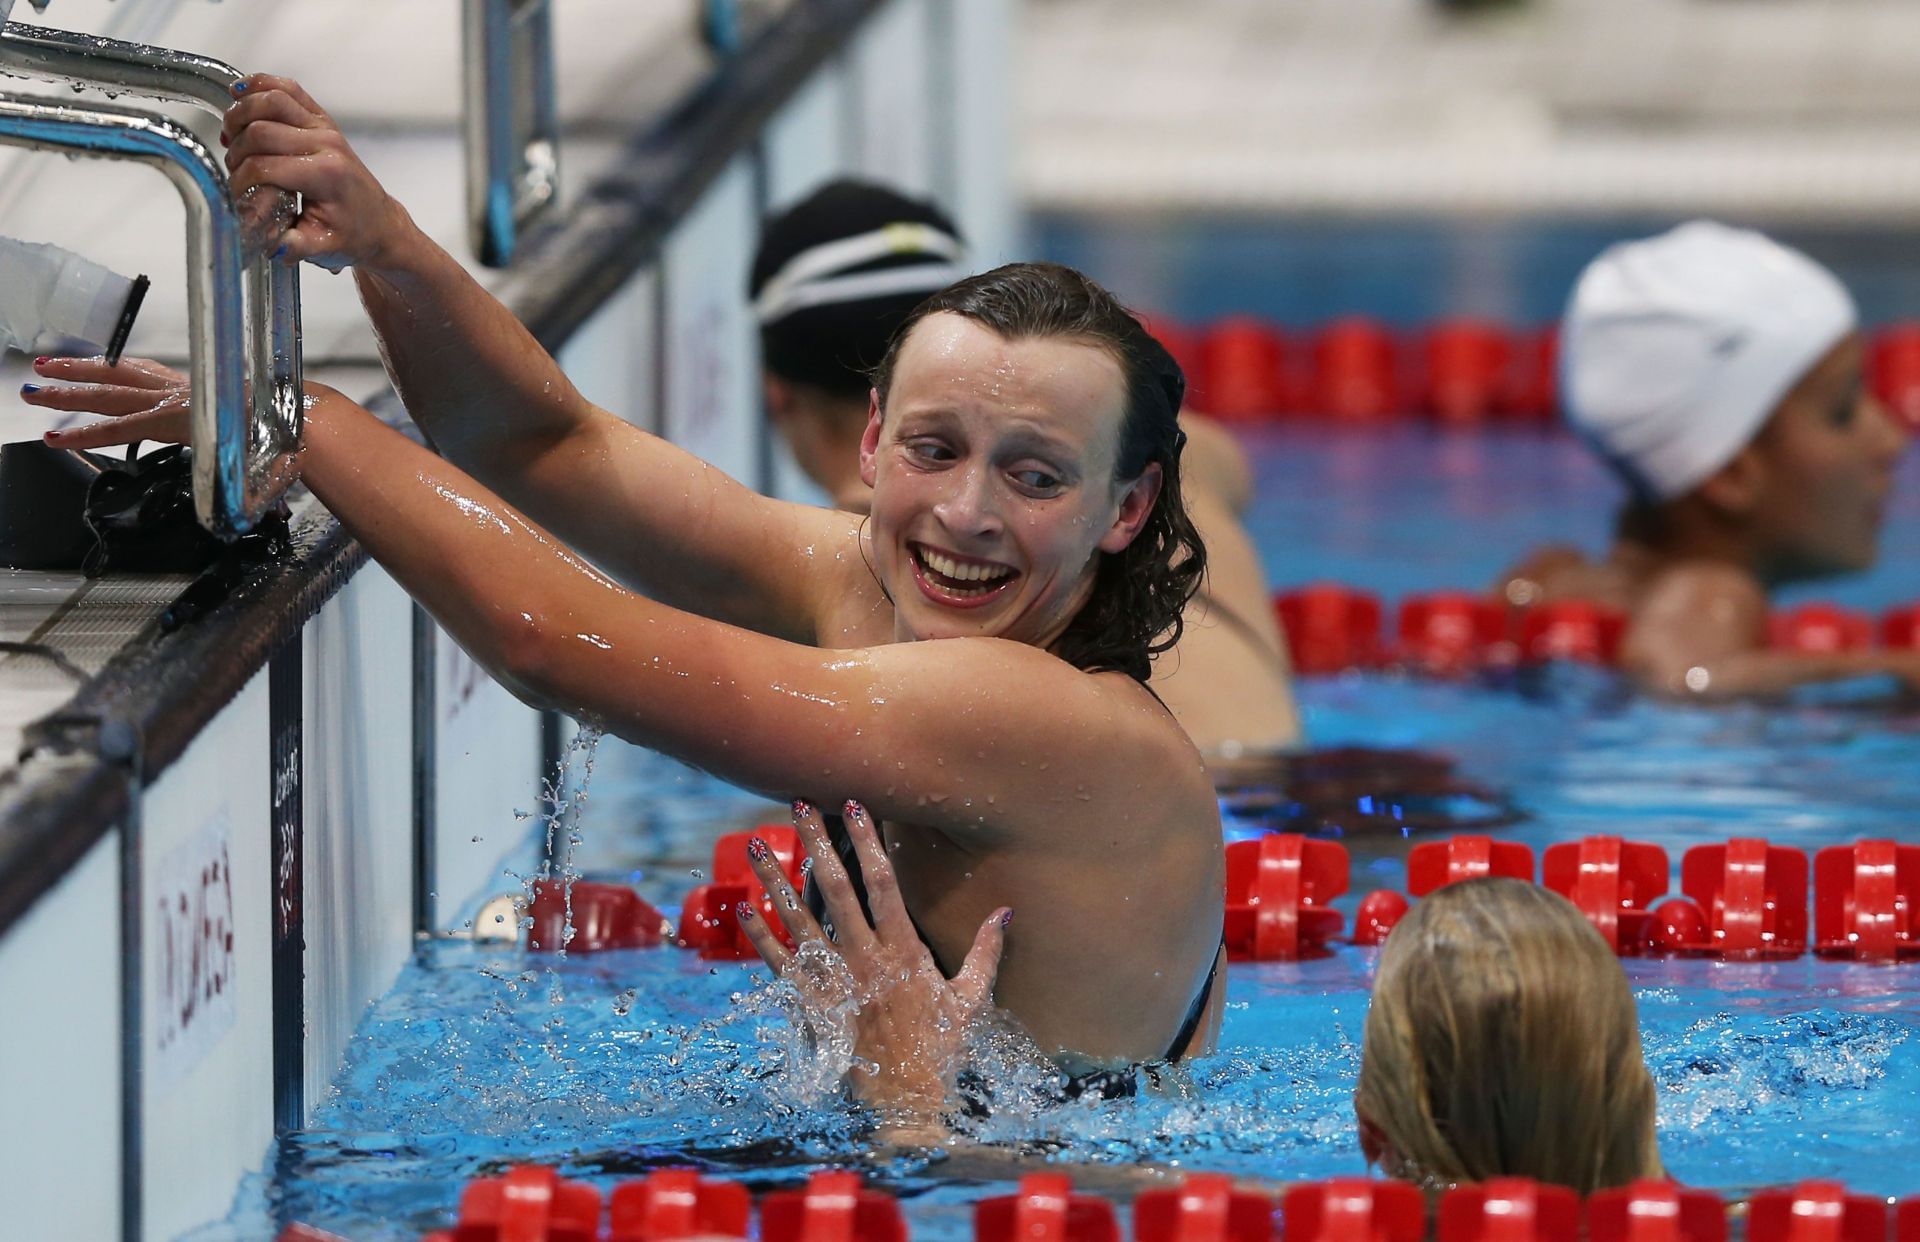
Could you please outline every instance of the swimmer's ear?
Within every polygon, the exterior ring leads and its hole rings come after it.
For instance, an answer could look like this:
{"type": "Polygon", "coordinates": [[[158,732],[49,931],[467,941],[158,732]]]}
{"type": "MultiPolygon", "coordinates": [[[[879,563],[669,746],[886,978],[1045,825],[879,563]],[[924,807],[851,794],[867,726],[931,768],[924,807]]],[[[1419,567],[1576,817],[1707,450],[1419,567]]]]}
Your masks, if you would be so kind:
{"type": "Polygon", "coordinates": [[[1117,553],[1128,547],[1146,523],[1160,494],[1163,478],[1162,465],[1151,461],[1136,480],[1129,484],[1120,499],[1119,511],[1113,524],[1099,542],[1098,547],[1102,552],[1117,553]]]}
{"type": "Polygon", "coordinates": [[[879,449],[882,419],[878,399],[877,389],[871,389],[868,423],[863,433],[860,448],[860,476],[864,484],[870,488],[874,486],[876,457],[879,449]]]}
{"type": "Polygon", "coordinates": [[[765,373],[762,381],[764,405],[771,420],[781,422],[794,410],[794,389],[786,381],[771,373],[765,373]]]}
{"type": "Polygon", "coordinates": [[[1716,509],[1740,517],[1749,516],[1759,507],[1769,467],[1762,447],[1756,442],[1748,445],[1700,484],[1697,490],[1702,499],[1716,509]]]}

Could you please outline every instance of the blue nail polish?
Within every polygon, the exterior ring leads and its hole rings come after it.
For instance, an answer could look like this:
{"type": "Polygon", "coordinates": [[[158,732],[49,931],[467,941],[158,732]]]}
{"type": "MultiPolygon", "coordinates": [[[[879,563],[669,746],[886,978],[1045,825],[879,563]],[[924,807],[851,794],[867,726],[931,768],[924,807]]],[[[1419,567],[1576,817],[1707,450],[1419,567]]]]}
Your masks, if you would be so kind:
{"type": "Polygon", "coordinates": [[[230,89],[236,94],[244,93],[248,88],[248,83],[244,80],[240,80],[233,83],[230,89]]]}
{"type": "Polygon", "coordinates": [[[29,383],[23,383],[20,390],[24,394],[31,394],[40,392],[43,389],[41,385],[29,383]]]}
{"type": "Polygon", "coordinates": [[[288,245],[283,242],[270,257],[274,260],[282,259],[288,253],[288,245]]]}

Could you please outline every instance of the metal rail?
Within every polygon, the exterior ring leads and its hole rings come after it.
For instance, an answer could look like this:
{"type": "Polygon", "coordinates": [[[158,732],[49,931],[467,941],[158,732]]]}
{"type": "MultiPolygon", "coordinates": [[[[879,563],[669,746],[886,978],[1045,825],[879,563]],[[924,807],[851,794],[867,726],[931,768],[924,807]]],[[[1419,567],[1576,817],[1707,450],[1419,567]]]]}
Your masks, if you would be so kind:
{"type": "MultiPolygon", "coordinates": [[[[241,456],[237,475],[230,470],[231,451],[223,440],[207,440],[198,413],[195,420],[196,506],[201,523],[217,534],[233,535],[245,532],[277,498],[292,475],[287,463],[298,446],[301,418],[300,294],[298,265],[275,263],[265,251],[272,237],[247,237],[262,230],[250,224],[251,212],[241,212],[237,244],[244,245],[243,294],[246,334],[242,348],[250,410],[239,441],[241,456]]],[[[8,22],[0,32],[0,73],[195,105],[219,116],[233,103],[231,87],[242,75],[234,67],[211,57],[108,38],[8,22]]],[[[258,205],[270,211],[269,220],[290,220],[296,212],[292,196],[276,190],[272,201],[258,205]]],[[[192,301],[199,265],[189,261],[190,320],[194,323],[192,301]]],[[[223,197],[226,193],[225,172],[215,162],[223,197]]],[[[193,346],[197,358],[202,344],[195,326],[193,346]]],[[[208,391],[195,373],[195,392],[208,391]]]]}
{"type": "MultiPolygon", "coordinates": [[[[277,452],[281,435],[296,443],[302,410],[298,392],[289,393],[284,407],[271,412],[280,436],[256,438],[251,432],[247,396],[247,359],[240,224],[220,161],[193,134],[166,118],[139,110],[78,103],[60,104],[0,93],[0,144],[102,159],[141,163],[164,172],[180,193],[187,217],[187,283],[193,400],[194,481],[198,518],[208,529],[223,534],[242,534],[290,478],[291,452],[277,452]]],[[[256,397],[274,401],[269,370],[268,382],[256,397]]]]}
{"type": "Polygon", "coordinates": [[[493,268],[507,265],[523,233],[558,200],[558,135],[550,0],[465,0],[463,15],[465,146],[471,247],[481,263],[493,268]]]}

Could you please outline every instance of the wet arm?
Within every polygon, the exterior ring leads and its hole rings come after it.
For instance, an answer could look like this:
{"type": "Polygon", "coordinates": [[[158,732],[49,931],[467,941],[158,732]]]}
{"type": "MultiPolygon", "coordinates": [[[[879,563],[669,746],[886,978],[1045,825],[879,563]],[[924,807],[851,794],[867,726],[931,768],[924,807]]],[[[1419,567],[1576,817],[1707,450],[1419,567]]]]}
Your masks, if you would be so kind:
{"type": "Polygon", "coordinates": [[[311,489],[460,644],[524,700],[576,714],[637,743],[675,755],[749,788],[833,804],[852,796],[884,819],[903,819],[955,833],[996,834],[1009,824],[1048,823],[1098,792],[1137,795],[1111,827],[1122,834],[1134,806],[1148,829],[1179,762],[1203,791],[1206,781],[1198,757],[1152,704],[1116,699],[1091,678],[1036,649],[998,639],[902,644],[857,651],[825,652],[690,615],[629,592],[582,561],[453,467],[335,394],[312,409],[302,472],[311,489]]]}
{"type": "Polygon", "coordinates": [[[1720,567],[1700,566],[1673,570],[1651,586],[1633,617],[1623,645],[1622,667],[1644,687],[1661,694],[1712,700],[1775,695],[1805,685],[1880,674],[1899,675],[1909,686],[1920,682],[1920,658],[1913,653],[1875,651],[1806,653],[1769,649],[1768,605],[1763,591],[1746,576],[1720,567]]]}
{"type": "Polygon", "coordinates": [[[287,261],[310,259],[330,266],[351,265],[397,391],[435,449],[613,574],[675,605],[765,631],[806,639],[812,629],[811,577],[796,571],[803,549],[833,537],[818,514],[764,499],[696,458],[587,402],[531,333],[386,193],[330,118],[296,81],[260,74],[243,83],[223,127],[235,193],[262,184],[301,193],[304,208],[281,242],[287,261]]]}

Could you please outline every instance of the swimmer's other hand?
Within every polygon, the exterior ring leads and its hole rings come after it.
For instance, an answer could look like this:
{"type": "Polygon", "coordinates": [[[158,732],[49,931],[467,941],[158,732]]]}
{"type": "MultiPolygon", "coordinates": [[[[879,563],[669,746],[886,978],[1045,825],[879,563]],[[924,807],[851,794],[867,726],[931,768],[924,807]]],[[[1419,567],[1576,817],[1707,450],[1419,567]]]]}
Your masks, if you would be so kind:
{"type": "MultiPolygon", "coordinates": [[[[188,444],[192,437],[192,394],[189,376],[150,359],[126,358],[111,366],[98,356],[89,358],[37,358],[33,365],[38,377],[69,382],[56,386],[24,385],[20,394],[24,403],[46,409],[108,416],[103,421],[44,432],[43,441],[55,448],[88,449],[143,442],[188,444]]],[[[326,385],[309,382],[304,387],[309,427],[321,405],[346,399],[326,385]]]]}
{"type": "Polygon", "coordinates": [[[88,449],[136,442],[187,443],[191,435],[190,381],[186,375],[149,359],[125,358],[110,367],[102,356],[87,358],[37,358],[33,365],[37,377],[68,382],[57,386],[23,385],[20,398],[27,404],[45,409],[110,416],[108,421],[47,431],[43,437],[46,444],[60,448],[88,449]]]}
{"type": "Polygon", "coordinates": [[[946,979],[906,911],[886,851],[868,813],[856,803],[846,803],[845,819],[865,882],[872,921],[866,917],[817,807],[796,801],[793,813],[837,937],[830,942],[770,853],[763,848],[750,851],[750,861],[800,952],[789,951],[751,907],[741,907],[741,923],[765,962],[799,991],[809,1014],[853,1007],[855,1068],[851,1076],[856,1094],[878,1113],[897,1141],[925,1141],[936,1133],[965,1052],[969,1029],[990,1007],[1010,909],[995,910],[981,926],[958,974],[946,979]],[[822,958],[845,969],[820,971],[822,958]]]}
{"type": "Polygon", "coordinates": [[[281,235],[275,257],[290,262],[306,260],[334,269],[349,265],[378,267],[411,221],[361,161],[333,120],[295,80],[258,73],[234,85],[235,103],[227,111],[221,128],[232,193],[240,201],[259,186],[276,187],[303,195],[302,211],[281,235]]]}

